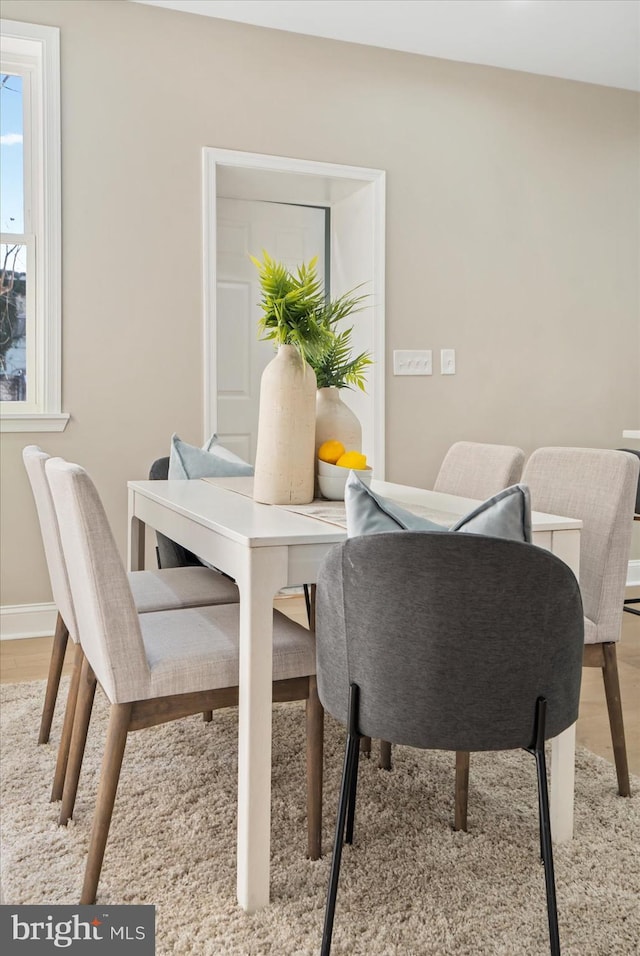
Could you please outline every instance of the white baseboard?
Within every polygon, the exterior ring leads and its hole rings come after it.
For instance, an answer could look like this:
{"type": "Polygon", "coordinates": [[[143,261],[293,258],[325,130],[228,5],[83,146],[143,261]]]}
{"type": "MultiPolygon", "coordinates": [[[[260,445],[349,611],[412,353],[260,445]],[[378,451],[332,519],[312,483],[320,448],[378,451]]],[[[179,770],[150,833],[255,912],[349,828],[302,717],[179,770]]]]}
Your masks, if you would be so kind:
{"type": "MultiPolygon", "coordinates": [[[[42,604],[20,605],[12,606],[8,605],[0,607],[0,640],[12,640],[36,637],[50,636],[54,634],[57,611],[54,603],[42,604]]],[[[640,586],[640,558],[629,562],[626,587],[640,586]]],[[[298,590],[301,594],[301,589],[292,588],[285,590],[293,596],[298,590]]]]}
{"type": "Polygon", "coordinates": [[[36,637],[50,636],[54,634],[57,610],[53,603],[44,603],[12,606],[8,605],[0,607],[0,640],[12,640],[36,637]]]}

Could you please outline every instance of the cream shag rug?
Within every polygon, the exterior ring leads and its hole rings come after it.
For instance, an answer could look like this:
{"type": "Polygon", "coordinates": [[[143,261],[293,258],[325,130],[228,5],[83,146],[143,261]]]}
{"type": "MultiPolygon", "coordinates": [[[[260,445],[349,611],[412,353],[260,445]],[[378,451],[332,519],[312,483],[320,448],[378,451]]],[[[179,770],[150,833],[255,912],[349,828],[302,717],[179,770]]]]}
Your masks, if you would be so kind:
{"type": "MultiPolygon", "coordinates": [[[[272,847],[272,905],[251,917],[238,908],[235,897],[236,710],[218,711],[209,725],[196,716],[129,736],[97,903],[150,903],[156,906],[158,956],[286,956],[319,952],[344,739],[343,728],[326,719],[324,857],[316,863],[305,859],[304,705],[287,704],[274,707],[272,847]]],[[[473,755],[470,795],[470,833],[453,833],[453,754],[397,748],[392,773],[376,770],[376,760],[361,759],[355,843],[344,851],[332,953],[353,956],[487,956],[549,953],[544,882],[539,850],[534,759],[526,753],[473,755]]],[[[5,903],[75,903],[79,896],[108,711],[103,696],[97,695],[74,820],[67,829],[56,826],[58,806],[48,803],[62,716],[57,714],[50,745],[36,746],[44,682],[2,686],[1,873],[5,903]]],[[[578,754],[576,773],[576,839],[554,851],[563,956],[638,954],[640,943],[640,780],[635,779],[635,796],[628,800],[616,796],[614,768],[584,750],[578,754]]]]}

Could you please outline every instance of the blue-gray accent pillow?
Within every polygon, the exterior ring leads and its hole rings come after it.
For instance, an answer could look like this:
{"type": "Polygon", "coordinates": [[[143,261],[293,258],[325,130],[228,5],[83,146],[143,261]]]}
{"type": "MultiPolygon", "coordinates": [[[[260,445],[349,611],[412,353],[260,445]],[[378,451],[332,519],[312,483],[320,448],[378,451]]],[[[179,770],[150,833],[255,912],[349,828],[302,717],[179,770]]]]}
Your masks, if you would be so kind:
{"type": "Polygon", "coordinates": [[[450,528],[413,514],[395,503],[377,494],[364,484],[356,474],[350,472],[345,487],[345,505],[348,537],[353,537],[366,534],[403,530],[418,531],[453,531],[479,534],[528,542],[532,542],[530,493],[527,485],[517,484],[501,491],[481,504],[467,515],[461,518],[450,528]]]}
{"type": "Polygon", "coordinates": [[[175,433],[171,440],[171,445],[168,478],[172,480],[177,479],[195,479],[209,477],[219,477],[252,476],[255,472],[252,466],[219,443],[217,435],[212,435],[202,448],[191,445],[181,440],[175,433]]]}

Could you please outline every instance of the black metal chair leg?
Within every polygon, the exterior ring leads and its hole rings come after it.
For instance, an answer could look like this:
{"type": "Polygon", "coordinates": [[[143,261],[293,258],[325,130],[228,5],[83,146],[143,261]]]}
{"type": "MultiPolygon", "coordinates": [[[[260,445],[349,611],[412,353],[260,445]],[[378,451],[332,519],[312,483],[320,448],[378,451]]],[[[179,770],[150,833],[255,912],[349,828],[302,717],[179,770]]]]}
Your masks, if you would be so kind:
{"type": "Polygon", "coordinates": [[[357,784],[359,764],[359,746],[360,738],[357,739],[357,747],[352,769],[348,799],[348,803],[346,824],[345,843],[351,845],[353,842],[353,837],[355,816],[357,784]]]}
{"type": "Polygon", "coordinates": [[[542,815],[543,814],[539,813],[539,838],[540,856],[540,860],[544,865],[545,853],[544,836],[543,832],[542,815]]]}
{"type": "Polygon", "coordinates": [[[549,803],[546,776],[546,761],[543,749],[540,753],[536,754],[536,761],[538,773],[538,784],[543,850],[543,860],[545,871],[545,876],[550,943],[550,951],[553,956],[560,956],[560,947],[553,856],[550,823],[549,803]]]}
{"type": "Polygon", "coordinates": [[[338,808],[338,812],[324,923],[321,950],[321,956],[329,956],[330,952],[342,851],[343,839],[349,802],[351,794],[354,769],[357,765],[359,744],[359,735],[351,731],[356,722],[357,708],[357,686],[352,684],[350,688],[349,709],[349,723],[338,808]]]}
{"type": "Polygon", "coordinates": [[[544,744],[546,709],[547,701],[543,698],[538,698],[536,710],[536,738],[534,746],[530,750],[536,760],[540,825],[541,854],[544,866],[551,956],[560,956],[560,947],[552,845],[546,763],[544,744]]]}
{"type": "Polygon", "coordinates": [[[311,602],[309,588],[308,583],[303,585],[304,594],[307,616],[308,623],[310,628],[312,627],[311,606],[311,602]]]}

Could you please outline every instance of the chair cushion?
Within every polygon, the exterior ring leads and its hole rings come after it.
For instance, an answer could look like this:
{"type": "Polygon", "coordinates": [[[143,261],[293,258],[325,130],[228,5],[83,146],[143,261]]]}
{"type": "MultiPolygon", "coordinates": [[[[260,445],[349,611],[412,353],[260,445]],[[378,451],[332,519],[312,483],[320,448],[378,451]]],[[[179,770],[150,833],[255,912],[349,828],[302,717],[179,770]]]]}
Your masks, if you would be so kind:
{"type": "Polygon", "coordinates": [[[220,573],[203,567],[183,567],[158,570],[150,570],[129,572],[128,577],[137,611],[143,613],[180,608],[230,603],[237,603],[239,599],[238,589],[234,582],[220,573]]]}
{"type": "Polygon", "coordinates": [[[456,522],[449,528],[413,514],[395,503],[375,493],[360,480],[358,476],[351,472],[345,485],[345,506],[347,522],[347,533],[349,537],[382,532],[407,530],[412,531],[459,531],[528,542],[532,541],[530,496],[527,486],[520,484],[513,485],[488,499],[456,522]]]}
{"type": "MultiPolygon", "coordinates": [[[[140,689],[139,699],[239,686],[239,604],[226,604],[213,607],[165,611],[141,615],[139,619],[150,674],[148,687],[140,689]]],[[[273,628],[273,681],[315,675],[316,663],[315,641],[313,633],[274,609],[273,628]]]]}
{"type": "Polygon", "coordinates": [[[251,476],[254,472],[253,467],[220,444],[217,435],[212,435],[202,448],[191,445],[181,440],[175,433],[171,440],[171,445],[168,476],[170,480],[179,479],[195,479],[207,477],[220,477],[251,476]]]}

